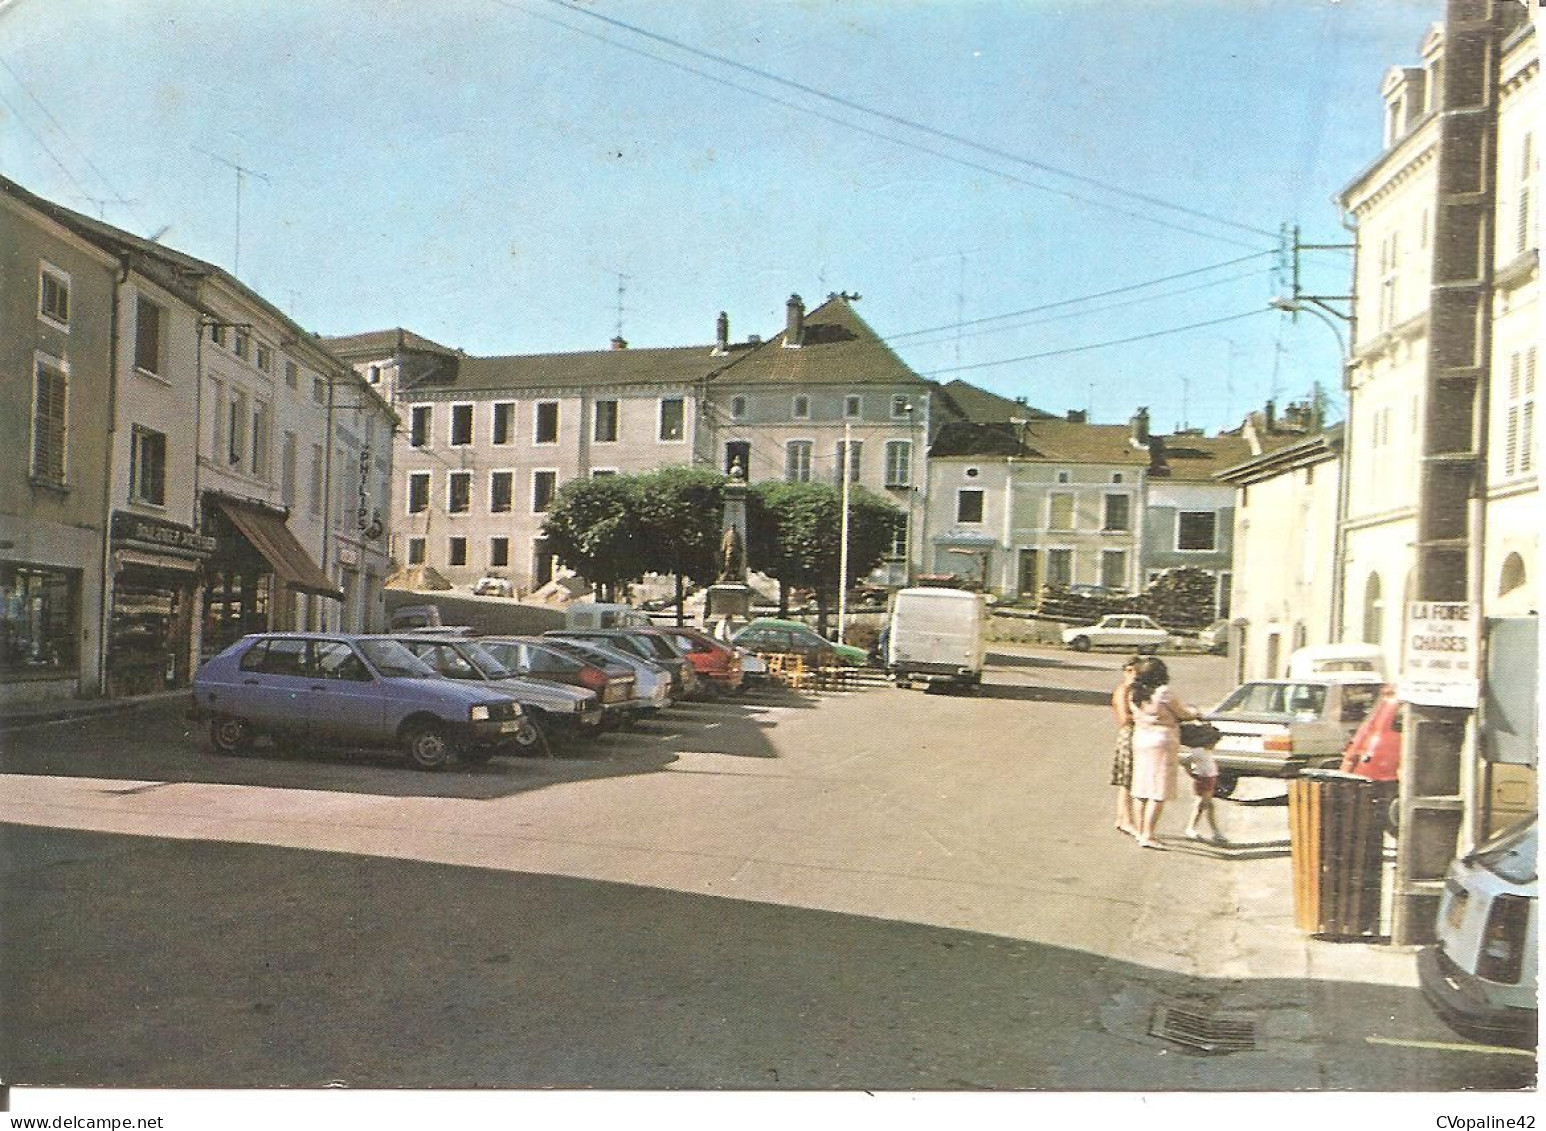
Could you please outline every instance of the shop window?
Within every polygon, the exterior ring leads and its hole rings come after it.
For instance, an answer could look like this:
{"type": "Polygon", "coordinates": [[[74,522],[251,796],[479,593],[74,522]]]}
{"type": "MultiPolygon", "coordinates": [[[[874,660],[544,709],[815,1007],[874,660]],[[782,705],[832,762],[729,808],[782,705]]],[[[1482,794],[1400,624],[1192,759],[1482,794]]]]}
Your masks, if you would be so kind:
{"type": "Polygon", "coordinates": [[[130,499],[134,502],[160,507],[165,505],[166,449],[165,434],[135,425],[131,431],[130,499]]]}
{"type": "Polygon", "coordinates": [[[31,475],[37,480],[50,485],[61,486],[66,482],[66,455],[68,379],[61,368],[39,361],[36,370],[33,411],[31,475]]]}
{"type": "Polygon", "coordinates": [[[214,656],[244,635],[266,631],[270,628],[268,616],[268,601],[271,576],[265,565],[261,567],[253,565],[212,570],[206,582],[202,641],[203,655],[214,656]]]}
{"type": "Polygon", "coordinates": [[[0,672],[8,677],[71,673],[75,668],[80,627],[78,614],[80,581],[78,572],[0,562],[0,672]]]}

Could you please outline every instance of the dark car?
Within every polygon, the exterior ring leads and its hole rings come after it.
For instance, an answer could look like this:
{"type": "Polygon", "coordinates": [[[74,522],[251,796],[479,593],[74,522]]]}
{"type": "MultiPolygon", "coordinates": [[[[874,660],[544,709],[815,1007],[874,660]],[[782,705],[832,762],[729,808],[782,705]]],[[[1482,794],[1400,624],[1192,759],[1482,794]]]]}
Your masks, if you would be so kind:
{"type": "Polygon", "coordinates": [[[614,727],[624,722],[635,709],[635,676],[625,667],[580,659],[554,647],[545,639],[528,637],[485,637],[478,641],[504,668],[521,676],[588,689],[597,694],[603,713],[603,727],[614,727]]]}
{"type": "Polygon", "coordinates": [[[211,746],[220,754],[246,753],[260,734],[286,742],[325,742],[354,747],[398,746],[414,766],[439,770],[455,759],[478,763],[508,747],[532,740],[533,728],[516,700],[483,684],[470,686],[444,679],[400,644],[384,637],[337,634],[268,633],[245,636],[203,665],[194,676],[191,717],[208,721],[211,746]]]}
{"type": "Polygon", "coordinates": [[[544,642],[582,662],[622,666],[633,672],[635,679],[634,704],[639,714],[652,714],[670,706],[672,686],[671,671],[663,665],[642,658],[630,651],[620,650],[594,641],[555,636],[542,638],[544,642]]]}
{"type": "Polygon", "coordinates": [[[674,642],[693,666],[703,686],[721,692],[737,692],[742,688],[743,678],[740,650],[733,645],[716,639],[699,629],[686,626],[660,625],[646,631],[661,635],[674,642]]]}
{"type": "Polygon", "coordinates": [[[641,657],[667,666],[673,673],[673,698],[690,700],[699,694],[699,679],[695,668],[678,646],[665,637],[656,634],[650,628],[612,628],[608,629],[574,629],[554,630],[544,635],[595,641],[629,650],[641,657]]]}

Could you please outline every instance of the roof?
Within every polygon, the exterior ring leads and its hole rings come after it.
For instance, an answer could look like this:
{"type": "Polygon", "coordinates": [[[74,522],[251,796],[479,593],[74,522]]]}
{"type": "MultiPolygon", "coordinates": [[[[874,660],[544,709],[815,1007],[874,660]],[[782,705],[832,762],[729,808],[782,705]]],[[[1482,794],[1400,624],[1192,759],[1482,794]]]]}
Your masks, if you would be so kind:
{"type": "Polygon", "coordinates": [[[728,364],[719,379],[727,383],[814,385],[912,384],[923,386],[930,384],[908,367],[854,310],[848,296],[834,295],[805,315],[803,341],[797,346],[786,346],[787,328],[763,344],[746,350],[728,364]]]}
{"type": "Polygon", "coordinates": [[[1344,425],[1340,422],[1314,434],[1293,436],[1239,462],[1222,466],[1214,474],[1221,481],[1249,484],[1270,478],[1287,470],[1295,469],[1337,458],[1343,443],[1344,425]]]}
{"type": "Polygon", "coordinates": [[[413,351],[456,356],[457,351],[400,327],[390,329],[323,338],[328,350],[341,358],[359,360],[390,356],[399,351],[413,351]]]}
{"type": "Polygon", "coordinates": [[[963,418],[974,423],[1007,422],[1014,420],[1057,419],[1056,415],[1030,406],[1022,401],[997,395],[957,378],[938,387],[950,405],[957,409],[963,418]]]}
{"type": "MultiPolygon", "coordinates": [[[[1046,417],[1023,424],[952,422],[943,427],[930,450],[931,458],[975,456],[1055,463],[1114,465],[1151,468],[1150,447],[1133,445],[1128,425],[1096,425],[1046,417]]],[[[1209,480],[1217,471],[1246,459],[1251,453],[1249,444],[1241,435],[1227,434],[1211,437],[1190,433],[1159,437],[1169,480],[1209,480]]]]}
{"type": "MultiPolygon", "coordinates": [[[[714,354],[712,345],[641,349],[625,348],[596,351],[459,359],[451,386],[462,389],[514,389],[580,385],[594,387],[647,383],[660,384],[689,384],[706,379],[727,364],[727,356],[714,354]]],[[[750,348],[731,346],[731,357],[750,348]]]]}

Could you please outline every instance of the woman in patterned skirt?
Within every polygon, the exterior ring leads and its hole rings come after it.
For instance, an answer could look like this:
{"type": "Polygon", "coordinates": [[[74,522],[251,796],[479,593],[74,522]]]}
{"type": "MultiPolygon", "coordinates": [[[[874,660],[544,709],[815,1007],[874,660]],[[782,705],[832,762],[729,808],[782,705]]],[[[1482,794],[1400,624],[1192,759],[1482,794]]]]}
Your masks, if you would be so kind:
{"type": "Polygon", "coordinates": [[[1123,664],[1121,682],[1112,694],[1111,705],[1118,729],[1111,775],[1111,784],[1117,788],[1116,828],[1126,834],[1136,836],[1139,832],[1133,808],[1131,791],[1133,762],[1132,736],[1133,724],[1129,696],[1139,661],[1139,657],[1132,657],[1123,664]]]}

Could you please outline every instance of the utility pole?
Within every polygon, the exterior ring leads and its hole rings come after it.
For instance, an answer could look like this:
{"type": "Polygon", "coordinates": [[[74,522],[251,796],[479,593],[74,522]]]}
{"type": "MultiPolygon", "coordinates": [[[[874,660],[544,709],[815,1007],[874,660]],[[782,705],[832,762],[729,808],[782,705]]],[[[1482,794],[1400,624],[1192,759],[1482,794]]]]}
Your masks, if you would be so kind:
{"type": "Polygon", "coordinates": [[[195,146],[194,150],[234,170],[236,175],[235,216],[235,246],[233,258],[232,275],[239,278],[239,263],[241,240],[241,208],[244,177],[252,176],[267,183],[272,183],[265,174],[195,146]]]}
{"type": "Polygon", "coordinates": [[[851,424],[845,421],[841,475],[842,496],[840,534],[838,610],[838,642],[844,642],[846,622],[849,527],[851,449],[851,424]]]}

